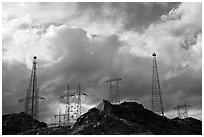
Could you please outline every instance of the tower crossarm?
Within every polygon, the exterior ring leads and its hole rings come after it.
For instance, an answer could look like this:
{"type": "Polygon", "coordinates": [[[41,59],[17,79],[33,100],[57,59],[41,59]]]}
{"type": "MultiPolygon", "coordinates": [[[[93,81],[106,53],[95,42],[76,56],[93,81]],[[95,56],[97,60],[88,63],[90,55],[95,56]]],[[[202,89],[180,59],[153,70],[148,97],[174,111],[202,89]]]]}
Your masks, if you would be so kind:
{"type": "Polygon", "coordinates": [[[113,81],[115,80],[111,79],[104,82],[108,83],[113,81]]]}
{"type": "MultiPolygon", "coordinates": [[[[20,103],[25,101],[25,98],[18,100],[19,104],[20,103]]],[[[46,99],[44,97],[40,97],[37,99],[44,100],[46,99]]],[[[36,97],[35,98],[36,100],[36,97]]]]}
{"type": "Polygon", "coordinates": [[[89,96],[85,93],[82,93],[83,96],[89,96]]]}
{"type": "Polygon", "coordinates": [[[187,107],[185,108],[190,107],[190,105],[182,104],[184,105],[179,105],[180,108],[184,108],[187,107]]]}
{"type": "Polygon", "coordinates": [[[81,96],[87,96],[87,94],[85,93],[81,93],[77,95],[81,96]]]}
{"type": "Polygon", "coordinates": [[[45,100],[45,98],[43,97],[39,97],[40,100],[45,100]]]}
{"type": "Polygon", "coordinates": [[[112,80],[117,81],[123,80],[121,78],[117,78],[112,80]]]}
{"type": "Polygon", "coordinates": [[[54,117],[62,116],[66,116],[68,114],[58,114],[54,115],[54,117]]]}
{"type": "Polygon", "coordinates": [[[18,100],[19,103],[23,102],[25,99],[25,98],[18,100]]]}
{"type": "MultiPolygon", "coordinates": [[[[68,96],[67,95],[63,95],[63,96],[58,97],[62,99],[63,99],[67,97],[68,96]]],[[[68,95],[70,97],[75,97],[77,95],[73,94],[69,94],[71,95],[68,95]]]]}

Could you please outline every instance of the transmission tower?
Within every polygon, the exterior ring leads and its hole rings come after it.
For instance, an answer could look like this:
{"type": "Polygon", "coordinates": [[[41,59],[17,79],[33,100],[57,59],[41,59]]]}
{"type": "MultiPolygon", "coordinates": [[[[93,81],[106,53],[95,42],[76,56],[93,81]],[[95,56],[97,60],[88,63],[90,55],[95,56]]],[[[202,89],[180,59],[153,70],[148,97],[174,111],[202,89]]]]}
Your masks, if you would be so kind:
{"type": "Polygon", "coordinates": [[[109,99],[110,103],[114,103],[115,104],[120,103],[120,98],[119,85],[119,81],[123,79],[119,78],[114,78],[116,79],[111,79],[106,81],[106,83],[109,83],[109,99]]]}
{"type": "MultiPolygon", "coordinates": [[[[62,114],[61,109],[60,107],[59,114],[55,115],[54,114],[55,120],[57,116],[58,118],[58,125],[61,126],[65,125],[66,123],[65,124],[66,114],[62,114]],[[64,123],[62,122],[61,117],[64,117],[64,123]]],[[[53,123],[53,125],[54,125],[54,124],[53,123]]]]}
{"type": "Polygon", "coordinates": [[[159,80],[158,71],[156,59],[156,54],[154,53],[152,54],[153,58],[153,66],[152,81],[152,101],[151,108],[152,106],[152,111],[160,115],[164,116],[164,112],[163,107],[161,93],[160,84],[159,80]]]}
{"type": "Polygon", "coordinates": [[[63,96],[60,96],[60,98],[65,99],[66,97],[65,109],[65,113],[64,115],[67,119],[67,123],[68,125],[71,124],[71,121],[76,120],[81,114],[81,97],[83,96],[87,96],[87,94],[85,93],[81,93],[81,88],[79,83],[78,89],[74,92],[70,92],[69,88],[69,84],[67,87],[67,94],[63,96]],[[75,101],[70,102],[70,100],[71,96],[74,100],[75,101]]]}
{"type": "Polygon", "coordinates": [[[73,108],[70,102],[70,97],[75,97],[75,94],[70,92],[69,85],[67,87],[67,91],[66,95],[61,96],[58,98],[65,99],[66,99],[65,104],[65,115],[67,120],[66,121],[68,125],[70,124],[71,116],[72,108],[73,108]]]}
{"type": "Polygon", "coordinates": [[[37,67],[36,66],[37,62],[36,61],[37,57],[36,56],[32,57],[34,58],[33,63],[31,74],[30,80],[29,82],[29,86],[27,90],[26,98],[19,100],[19,102],[23,102],[25,99],[25,103],[24,112],[26,113],[32,117],[36,119],[38,119],[39,112],[37,111],[39,111],[39,107],[38,105],[39,99],[43,100],[46,98],[40,97],[39,96],[39,89],[37,85],[37,75],[36,71],[37,67]]]}
{"type": "Polygon", "coordinates": [[[189,118],[188,117],[188,107],[191,107],[185,103],[182,105],[176,105],[178,106],[172,109],[177,109],[177,116],[181,119],[189,118]]]}
{"type": "Polygon", "coordinates": [[[63,116],[61,110],[61,109],[60,107],[59,114],[53,116],[56,118],[56,117],[60,118],[58,120],[58,125],[61,126],[61,117],[63,116]]]}

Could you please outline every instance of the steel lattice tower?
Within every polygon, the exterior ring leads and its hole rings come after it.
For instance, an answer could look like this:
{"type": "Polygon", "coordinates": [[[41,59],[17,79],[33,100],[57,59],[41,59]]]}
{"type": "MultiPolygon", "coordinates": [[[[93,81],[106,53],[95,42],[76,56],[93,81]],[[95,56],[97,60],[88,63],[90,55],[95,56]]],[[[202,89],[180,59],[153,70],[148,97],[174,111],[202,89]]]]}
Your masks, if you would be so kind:
{"type": "Polygon", "coordinates": [[[67,87],[67,91],[66,95],[58,97],[63,99],[66,98],[65,105],[65,112],[64,117],[65,115],[66,119],[67,124],[70,124],[70,114],[71,116],[70,111],[71,110],[70,97],[76,96],[72,93],[70,93],[69,86],[69,84],[67,87]]]}
{"type": "Polygon", "coordinates": [[[182,105],[176,105],[178,106],[172,109],[177,109],[177,116],[181,119],[189,118],[188,117],[188,109],[186,108],[191,107],[185,103],[182,105]]]}
{"type": "Polygon", "coordinates": [[[115,104],[120,103],[120,98],[119,85],[119,81],[123,79],[117,78],[113,79],[111,79],[105,82],[108,83],[109,83],[109,99],[110,103],[114,103],[115,104]]]}
{"type": "Polygon", "coordinates": [[[27,93],[25,107],[25,112],[32,117],[37,119],[38,117],[38,106],[39,108],[38,104],[39,90],[37,86],[37,81],[36,66],[37,62],[36,61],[37,57],[35,55],[34,57],[33,64],[30,80],[29,84],[29,88],[27,89],[27,93]]]}
{"type": "Polygon", "coordinates": [[[77,99],[76,104],[77,106],[76,105],[77,109],[76,115],[78,118],[81,114],[81,88],[79,83],[78,89],[76,93],[77,99]]]}
{"type": "Polygon", "coordinates": [[[70,96],[69,86],[68,84],[67,88],[67,92],[66,97],[67,95],[65,109],[65,113],[67,116],[67,124],[71,123],[70,122],[70,101],[69,101],[71,94],[70,96]]]}
{"type": "Polygon", "coordinates": [[[87,96],[87,94],[85,93],[81,93],[81,89],[80,82],[78,88],[78,89],[76,93],[75,92],[76,100],[76,110],[77,108],[76,112],[76,116],[77,118],[81,116],[81,97],[83,96],[87,96]]]}
{"type": "Polygon", "coordinates": [[[153,66],[152,81],[152,101],[151,108],[152,106],[152,111],[160,115],[164,116],[164,112],[163,108],[162,99],[160,85],[158,73],[158,71],[156,59],[156,54],[154,53],[152,54],[153,58],[153,66]]]}
{"type": "Polygon", "coordinates": [[[67,118],[67,121],[66,121],[68,125],[71,124],[71,119],[74,119],[73,115],[71,115],[71,113],[75,115],[75,119],[77,119],[80,115],[81,117],[81,97],[83,96],[87,96],[87,94],[85,93],[81,93],[81,90],[80,83],[76,92],[70,92],[69,88],[69,84],[67,87],[67,94],[63,96],[61,96],[59,97],[63,99],[66,98],[65,109],[65,114],[61,114],[67,118]],[[70,97],[74,97],[75,101],[73,102],[72,103],[71,105],[70,101],[70,97]],[[74,113],[74,108],[73,108],[74,106],[72,104],[75,104],[76,109],[74,113]]]}
{"type": "Polygon", "coordinates": [[[56,118],[56,117],[60,118],[58,120],[58,125],[61,126],[62,126],[62,124],[61,117],[64,116],[61,111],[61,109],[60,107],[59,114],[53,116],[56,118]]]}
{"type": "Polygon", "coordinates": [[[44,99],[46,98],[40,97],[39,96],[39,89],[37,85],[37,75],[36,71],[37,67],[36,68],[37,63],[36,61],[37,57],[36,56],[32,57],[34,58],[33,63],[31,74],[30,80],[29,82],[29,86],[27,90],[26,98],[19,100],[19,102],[23,102],[25,99],[25,103],[24,112],[26,113],[32,117],[36,119],[38,119],[39,113],[39,105],[38,107],[39,99],[45,100],[44,99]]]}

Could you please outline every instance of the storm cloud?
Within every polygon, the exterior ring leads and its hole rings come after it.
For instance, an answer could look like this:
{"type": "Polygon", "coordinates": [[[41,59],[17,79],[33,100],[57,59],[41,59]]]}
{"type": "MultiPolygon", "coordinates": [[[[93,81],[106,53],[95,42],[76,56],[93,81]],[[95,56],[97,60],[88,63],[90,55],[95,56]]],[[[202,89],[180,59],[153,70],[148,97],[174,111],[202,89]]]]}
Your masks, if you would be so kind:
{"type": "Polygon", "coordinates": [[[163,102],[166,115],[170,117],[176,117],[176,112],[172,108],[179,104],[186,102],[190,105],[189,115],[201,119],[202,117],[202,47],[202,7],[201,3],[3,3],[2,8],[2,113],[11,113],[23,111],[23,104],[17,104],[18,100],[25,97],[26,91],[28,87],[32,64],[32,57],[37,55],[37,68],[38,84],[40,91],[40,95],[47,99],[40,103],[40,120],[50,122],[54,119],[54,114],[58,113],[59,107],[63,108],[63,102],[59,100],[59,96],[65,94],[68,83],[72,89],[77,88],[78,84],[81,83],[82,91],[88,93],[87,97],[82,99],[83,105],[83,112],[96,105],[103,99],[108,99],[108,85],[104,82],[111,78],[118,77],[122,78],[120,85],[121,100],[126,100],[133,97],[135,98],[146,107],[150,109],[151,101],[152,61],[151,54],[156,51],[161,85],[163,102]],[[96,35],[93,38],[91,34],[96,35]]]}

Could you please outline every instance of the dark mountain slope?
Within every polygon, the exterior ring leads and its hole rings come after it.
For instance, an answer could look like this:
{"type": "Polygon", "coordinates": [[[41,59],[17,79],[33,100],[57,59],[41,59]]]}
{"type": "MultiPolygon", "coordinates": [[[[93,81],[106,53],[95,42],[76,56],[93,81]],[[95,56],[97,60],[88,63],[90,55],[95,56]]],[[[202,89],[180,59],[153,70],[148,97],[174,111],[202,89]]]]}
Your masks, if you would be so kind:
{"type": "Polygon", "coordinates": [[[194,126],[190,127],[183,123],[176,121],[168,119],[165,117],[156,114],[149,110],[144,108],[142,105],[135,102],[124,102],[119,105],[113,105],[107,101],[105,100],[95,108],[90,109],[90,110],[79,118],[72,128],[74,130],[70,133],[73,134],[164,134],[162,135],[169,134],[201,134],[201,130],[199,130],[203,127],[196,122],[200,120],[190,120],[192,121],[194,126]],[[196,130],[194,129],[196,126],[196,130]]]}
{"type": "MultiPolygon", "coordinates": [[[[143,107],[144,106],[135,102],[124,102],[120,104],[114,105],[104,99],[97,107],[91,109],[86,113],[79,117],[72,127],[66,126],[68,127],[58,127],[46,128],[48,127],[43,128],[39,124],[39,120],[36,124],[31,124],[29,118],[22,119],[22,118],[12,116],[15,122],[7,122],[6,126],[3,126],[3,132],[11,134],[18,134],[22,132],[21,134],[28,135],[35,134],[44,135],[66,135],[64,134],[74,135],[78,134],[79,135],[120,135],[141,134],[145,134],[168,135],[180,135],[184,134],[191,135],[202,135],[202,121],[193,118],[183,119],[176,118],[172,119],[169,119],[163,116],[158,115],[147,109],[143,107]],[[16,125],[20,126],[17,129],[16,132],[16,125]],[[15,129],[13,132],[12,129],[15,129]]],[[[24,114],[20,117],[29,117],[24,114]]],[[[11,121],[11,118],[7,118],[6,122],[7,121],[11,121]]],[[[3,124],[5,124],[5,120],[3,120],[3,124]]],[[[4,115],[3,119],[6,117],[4,115]]],[[[21,114],[15,114],[20,115],[21,114]]]]}
{"type": "Polygon", "coordinates": [[[2,116],[2,134],[5,135],[14,135],[19,134],[24,131],[26,131],[30,129],[38,129],[43,127],[47,127],[47,124],[43,122],[39,122],[38,120],[34,119],[25,113],[23,112],[16,114],[7,114],[2,116]]]}

